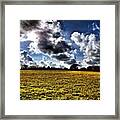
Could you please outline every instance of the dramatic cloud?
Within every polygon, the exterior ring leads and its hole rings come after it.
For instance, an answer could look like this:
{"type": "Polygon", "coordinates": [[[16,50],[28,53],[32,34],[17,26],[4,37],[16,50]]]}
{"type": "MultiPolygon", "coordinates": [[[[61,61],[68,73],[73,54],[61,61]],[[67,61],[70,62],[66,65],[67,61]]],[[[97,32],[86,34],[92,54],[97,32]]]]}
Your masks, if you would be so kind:
{"type": "Polygon", "coordinates": [[[70,64],[75,64],[76,62],[76,60],[74,59],[72,59],[66,62],[65,63],[72,65],[70,64]]]}
{"type": "MultiPolygon", "coordinates": [[[[25,21],[27,22],[22,22],[21,26],[24,26],[22,27],[25,31],[26,30],[26,34],[25,35],[27,40],[31,40],[32,41],[29,46],[28,49],[29,47],[29,52],[34,53],[38,53],[42,52],[50,55],[59,60],[61,60],[65,61],[71,59],[65,54],[63,53],[68,52],[72,49],[71,48],[67,43],[66,41],[65,43],[65,40],[62,35],[62,32],[60,27],[60,23],[56,21],[34,21],[33,25],[32,23],[32,26],[30,21],[30,24],[29,21],[25,21]],[[30,26],[31,25],[31,29],[25,29],[30,26]],[[62,53],[59,55],[57,54],[62,53]],[[30,30],[33,29],[32,31],[30,30]]],[[[22,35],[21,37],[23,37],[22,35]]]]}
{"type": "Polygon", "coordinates": [[[20,32],[22,34],[26,33],[26,31],[32,31],[32,30],[37,28],[38,25],[39,27],[39,20],[21,20],[20,23],[21,26],[20,29],[21,27],[20,32]]]}
{"type": "Polygon", "coordinates": [[[80,44],[81,40],[80,33],[76,32],[74,32],[73,34],[72,32],[71,39],[72,40],[78,45],[80,44]]]}
{"type": "Polygon", "coordinates": [[[38,54],[40,53],[40,50],[38,48],[38,42],[31,42],[28,47],[29,51],[29,52],[35,54],[33,53],[38,54]]]}
{"type": "Polygon", "coordinates": [[[67,61],[71,58],[68,56],[67,55],[67,54],[64,53],[60,54],[51,56],[61,61],[67,61]]]}
{"type": "Polygon", "coordinates": [[[73,32],[70,36],[69,40],[67,40],[63,34],[65,34],[64,33],[61,28],[60,22],[56,20],[21,20],[21,24],[20,41],[22,42],[26,41],[30,41],[28,47],[27,47],[29,54],[24,52],[24,54],[22,53],[21,55],[22,59],[21,57],[22,64],[26,64],[35,63],[31,57],[30,54],[37,54],[39,57],[39,55],[43,56],[47,55],[48,57],[48,59],[47,60],[43,59],[37,62],[36,64],[40,66],[42,66],[49,67],[47,66],[54,67],[58,67],[62,68],[65,67],[70,68],[70,64],[71,65],[76,63],[83,67],[97,65],[101,64],[100,63],[100,42],[96,36],[96,34],[94,33],[97,29],[97,34],[99,34],[99,31],[100,29],[97,24],[93,23],[92,26],[92,31],[94,31],[92,34],[92,32],[88,34],[84,33],[81,33],[77,31],[73,32]]]}
{"type": "Polygon", "coordinates": [[[30,55],[28,55],[27,51],[21,51],[20,60],[21,66],[25,65],[30,66],[36,66],[37,64],[36,63],[30,55]]]}
{"type": "Polygon", "coordinates": [[[95,34],[86,35],[86,37],[82,32],[81,36],[80,33],[76,32],[74,32],[73,34],[72,32],[71,39],[74,43],[75,41],[75,43],[77,46],[75,50],[73,51],[77,51],[78,47],[80,51],[83,52],[83,59],[81,63],[83,67],[84,66],[86,67],[91,65],[91,66],[95,65],[99,65],[100,63],[100,44],[99,40],[96,40],[95,34]]]}

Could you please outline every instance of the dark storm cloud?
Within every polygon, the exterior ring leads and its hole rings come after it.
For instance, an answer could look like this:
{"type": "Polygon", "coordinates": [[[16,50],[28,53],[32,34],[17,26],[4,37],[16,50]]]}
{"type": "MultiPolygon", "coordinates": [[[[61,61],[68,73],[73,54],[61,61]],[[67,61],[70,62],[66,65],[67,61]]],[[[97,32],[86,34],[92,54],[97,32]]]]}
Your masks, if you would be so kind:
{"type": "Polygon", "coordinates": [[[53,51],[54,54],[61,53],[68,51],[72,50],[71,49],[71,48],[65,41],[62,41],[58,42],[54,48],[54,53],[53,51]]]}
{"type": "Polygon", "coordinates": [[[53,34],[53,38],[59,38],[61,36],[60,32],[57,32],[53,34]]]}
{"type": "Polygon", "coordinates": [[[70,57],[63,53],[58,55],[55,55],[51,56],[61,61],[66,61],[70,60],[70,57]]]}
{"type": "Polygon", "coordinates": [[[43,30],[45,31],[37,32],[38,36],[38,47],[42,52],[51,54],[55,54],[62,53],[68,51],[70,51],[71,48],[70,47],[65,41],[59,41],[56,45],[55,42],[50,41],[50,37],[51,37],[49,33],[50,32],[43,30]]]}
{"type": "Polygon", "coordinates": [[[24,33],[24,31],[29,31],[35,29],[39,23],[39,20],[22,20],[20,21],[21,31],[19,32],[24,33]]]}
{"type": "Polygon", "coordinates": [[[37,45],[38,49],[44,53],[47,53],[52,56],[58,60],[66,61],[70,59],[70,56],[66,56],[68,55],[64,54],[64,52],[69,52],[71,51],[71,47],[66,43],[62,36],[62,35],[61,31],[59,27],[57,28],[56,28],[58,24],[58,22],[51,21],[47,21],[43,24],[41,21],[35,20],[24,20],[26,21],[21,21],[21,26],[22,30],[28,31],[33,30],[35,30],[36,31],[35,33],[37,36],[37,41],[38,39],[37,45]],[[53,25],[53,28],[48,27],[49,25],[53,25]],[[54,31],[54,29],[57,29],[57,31],[54,31]],[[46,27],[43,26],[45,25],[46,27]],[[37,31],[36,30],[37,28],[37,31]],[[60,53],[62,54],[59,54],[60,53]]]}
{"type": "Polygon", "coordinates": [[[51,41],[48,39],[50,39],[50,35],[49,35],[48,31],[43,31],[35,33],[38,34],[38,49],[45,53],[50,53],[48,54],[52,53],[53,49],[53,45],[51,41]]]}

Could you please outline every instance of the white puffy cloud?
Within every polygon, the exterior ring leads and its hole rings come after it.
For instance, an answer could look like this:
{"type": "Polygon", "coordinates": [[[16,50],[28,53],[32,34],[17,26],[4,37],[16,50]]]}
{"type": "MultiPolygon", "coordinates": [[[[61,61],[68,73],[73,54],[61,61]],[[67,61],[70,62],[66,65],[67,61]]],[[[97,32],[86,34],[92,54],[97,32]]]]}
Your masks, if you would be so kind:
{"type": "Polygon", "coordinates": [[[81,41],[81,37],[79,32],[75,32],[71,34],[71,40],[72,40],[79,46],[81,41]]]}
{"type": "Polygon", "coordinates": [[[40,52],[40,50],[38,48],[38,43],[36,42],[32,42],[30,43],[28,49],[29,47],[29,52],[33,54],[36,53],[34,54],[39,54],[40,52]]]}
{"type": "Polygon", "coordinates": [[[85,39],[85,35],[82,33],[80,36],[80,37],[83,41],[85,39]]]}
{"type": "MultiPolygon", "coordinates": [[[[84,56],[83,55],[83,60],[81,61],[81,65],[85,67],[89,66],[90,65],[99,65],[100,63],[100,42],[96,40],[95,34],[86,35],[86,37],[82,32],[81,34],[77,32],[75,32],[71,34],[71,40],[75,42],[75,43],[83,54],[84,56]]],[[[74,51],[76,54],[77,50],[77,49],[75,49],[74,51]]]]}
{"type": "Polygon", "coordinates": [[[96,39],[95,34],[90,34],[88,38],[89,42],[95,41],[96,39]]]}

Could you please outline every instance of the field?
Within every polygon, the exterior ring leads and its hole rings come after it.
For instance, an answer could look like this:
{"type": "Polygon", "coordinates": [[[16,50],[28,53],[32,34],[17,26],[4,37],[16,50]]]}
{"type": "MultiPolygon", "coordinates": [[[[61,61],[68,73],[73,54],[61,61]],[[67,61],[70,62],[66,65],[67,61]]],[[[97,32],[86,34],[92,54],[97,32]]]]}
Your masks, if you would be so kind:
{"type": "Polygon", "coordinates": [[[20,99],[23,100],[99,100],[100,98],[100,73],[98,72],[94,72],[76,71],[58,70],[21,70],[20,73],[20,99]]]}

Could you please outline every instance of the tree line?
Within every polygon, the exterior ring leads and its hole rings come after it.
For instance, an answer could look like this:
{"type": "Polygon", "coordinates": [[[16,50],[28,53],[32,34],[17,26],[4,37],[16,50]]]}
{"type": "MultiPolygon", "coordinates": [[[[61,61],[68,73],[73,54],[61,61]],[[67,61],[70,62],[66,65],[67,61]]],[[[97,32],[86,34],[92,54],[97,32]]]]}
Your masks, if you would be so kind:
{"type": "Polygon", "coordinates": [[[71,65],[71,67],[69,69],[64,67],[65,68],[58,68],[47,66],[49,67],[44,67],[34,66],[30,66],[28,67],[27,65],[23,65],[21,66],[21,70],[65,70],[78,71],[91,71],[100,72],[100,66],[88,66],[87,68],[83,67],[79,68],[79,65],[75,64],[71,65]]]}

